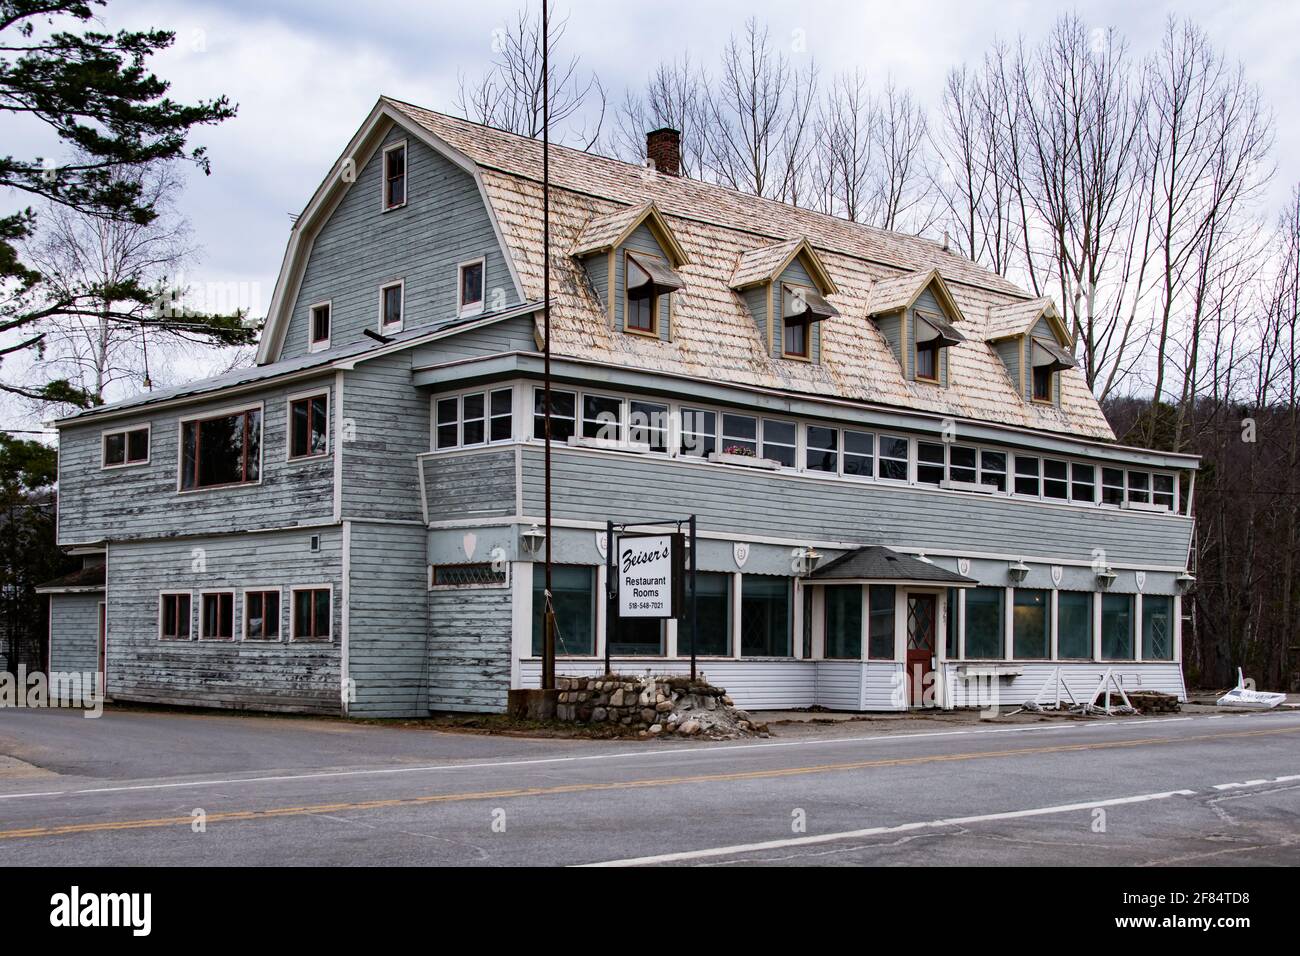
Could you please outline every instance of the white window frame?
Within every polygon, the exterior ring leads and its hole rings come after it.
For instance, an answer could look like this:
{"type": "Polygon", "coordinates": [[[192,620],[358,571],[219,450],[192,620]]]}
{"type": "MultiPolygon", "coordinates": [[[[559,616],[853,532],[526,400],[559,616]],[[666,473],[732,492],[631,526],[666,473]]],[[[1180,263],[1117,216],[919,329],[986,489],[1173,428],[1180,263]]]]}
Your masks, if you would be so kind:
{"type": "Polygon", "coordinates": [[[403,208],[408,204],[410,193],[410,152],[407,139],[403,138],[383,147],[381,154],[380,175],[380,191],[381,213],[403,208]],[[390,205],[387,201],[388,192],[387,183],[388,154],[399,149],[405,150],[403,175],[404,185],[402,202],[390,205]]]}
{"type": "Polygon", "coordinates": [[[149,465],[152,455],[152,430],[150,421],[146,423],[122,427],[105,429],[101,431],[100,443],[101,451],[101,470],[112,470],[149,465]],[[119,434],[128,436],[125,440],[123,462],[115,464],[109,464],[106,460],[106,442],[108,437],[119,434]],[[135,461],[129,460],[129,433],[144,430],[146,434],[146,455],[143,460],[135,461]]]}
{"type": "Polygon", "coordinates": [[[290,600],[288,608],[288,626],[289,632],[286,640],[290,643],[317,644],[331,644],[335,642],[334,609],[334,589],[332,584],[328,583],[290,585],[290,600]],[[294,608],[297,593],[304,591],[317,591],[328,590],[330,597],[329,614],[329,637],[325,639],[314,637],[298,638],[294,632],[295,619],[294,608]]]}
{"type": "Polygon", "coordinates": [[[238,641],[257,645],[271,645],[285,642],[284,630],[285,614],[284,594],[282,585],[245,585],[240,592],[242,604],[239,617],[240,623],[238,641]],[[252,593],[264,594],[272,591],[278,595],[278,610],[279,624],[276,638],[249,638],[247,634],[247,621],[248,595],[252,593]]]}
{"type": "MultiPolygon", "coordinates": [[[[839,429],[840,433],[840,455],[838,476],[849,481],[860,482],[875,481],[877,474],[878,433],[874,430],[856,427],[852,428],[844,427],[839,429]],[[845,433],[851,431],[871,436],[872,442],[872,473],[868,476],[849,474],[844,471],[845,457],[847,455],[845,433]]],[[[855,456],[861,457],[859,453],[854,452],[855,456]]]]}
{"type": "Polygon", "coordinates": [[[323,300],[309,305],[307,315],[306,345],[308,353],[313,353],[326,350],[330,347],[334,322],[332,300],[323,300]],[[315,328],[315,311],[321,308],[329,309],[329,334],[324,339],[317,341],[313,339],[315,328]]]}
{"type": "Polygon", "coordinates": [[[486,309],[486,260],[484,255],[476,258],[460,262],[457,266],[457,316],[471,316],[480,314],[486,309]],[[466,304],[462,299],[464,287],[463,282],[464,271],[469,267],[478,264],[481,268],[480,274],[481,278],[480,298],[477,303],[466,304]]]}
{"type": "Polygon", "coordinates": [[[166,643],[179,643],[192,642],[197,639],[194,592],[182,589],[165,589],[158,592],[157,630],[157,640],[166,643]],[[163,618],[164,598],[168,596],[185,596],[190,599],[189,616],[189,635],[184,638],[172,638],[163,636],[163,618]]]}
{"type": "Polygon", "coordinates": [[[379,332],[386,335],[403,332],[405,322],[405,300],[404,277],[380,284],[378,292],[378,310],[377,323],[379,332]],[[384,308],[386,291],[395,287],[400,290],[400,317],[396,323],[385,324],[385,313],[384,308]]]}
{"type": "Polygon", "coordinates": [[[464,449],[473,449],[510,444],[516,441],[516,426],[517,413],[514,383],[506,385],[486,385],[449,393],[436,394],[430,398],[430,423],[429,451],[434,452],[452,452],[464,449]],[[464,443],[464,419],[463,402],[466,395],[482,394],[484,398],[484,442],[469,444],[464,443]],[[492,395],[498,392],[509,392],[511,397],[511,432],[509,437],[495,440],[491,438],[492,413],[491,402],[492,395]],[[438,416],[438,406],[441,401],[456,401],[456,423],[457,437],[455,445],[437,448],[438,416]]]}
{"type": "Polygon", "coordinates": [[[333,413],[330,389],[326,387],[287,395],[285,402],[286,427],[285,432],[285,461],[289,463],[297,463],[322,460],[329,457],[333,451],[331,422],[333,413]],[[298,456],[292,455],[293,435],[293,421],[292,410],[294,402],[323,396],[326,400],[326,451],[298,456]]]}
{"type": "Polygon", "coordinates": [[[196,640],[201,643],[212,643],[227,644],[237,641],[239,629],[237,622],[240,616],[241,608],[238,599],[238,589],[231,587],[224,588],[213,588],[200,590],[198,594],[199,600],[196,618],[197,628],[196,640]],[[231,634],[230,638],[218,637],[208,637],[203,634],[204,619],[203,606],[206,596],[216,596],[230,594],[232,607],[231,634]]]}
{"type": "Polygon", "coordinates": [[[233,405],[180,418],[177,423],[177,445],[176,486],[178,494],[195,494],[260,486],[264,480],[266,460],[266,412],[264,403],[259,401],[251,404],[233,405]],[[239,482],[197,487],[187,489],[182,486],[184,460],[183,446],[184,426],[188,423],[238,415],[254,410],[259,412],[261,435],[259,441],[258,466],[258,479],[254,481],[239,482]]]}
{"type": "MultiPolygon", "coordinates": [[[[883,483],[895,485],[905,485],[914,483],[915,443],[910,437],[890,432],[881,432],[876,432],[875,480],[883,483]],[[907,477],[903,479],[881,477],[881,463],[884,459],[881,448],[881,439],[891,439],[903,441],[907,448],[906,456],[907,470],[907,477]]],[[[898,461],[897,457],[891,456],[888,461],[898,461]]]]}

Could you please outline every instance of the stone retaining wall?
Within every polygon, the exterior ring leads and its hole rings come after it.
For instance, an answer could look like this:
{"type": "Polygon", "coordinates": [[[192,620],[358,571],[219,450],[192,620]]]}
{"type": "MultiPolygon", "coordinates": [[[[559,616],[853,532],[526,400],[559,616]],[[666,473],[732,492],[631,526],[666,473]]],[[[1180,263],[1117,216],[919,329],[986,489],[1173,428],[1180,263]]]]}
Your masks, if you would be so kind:
{"type": "Polygon", "coordinates": [[[735,709],[724,689],[681,676],[647,676],[611,675],[584,677],[557,677],[558,698],[555,713],[559,720],[583,723],[615,723],[641,730],[651,736],[668,733],[690,736],[702,733],[709,736],[725,737],[767,733],[766,727],[754,723],[746,712],[735,709]]]}

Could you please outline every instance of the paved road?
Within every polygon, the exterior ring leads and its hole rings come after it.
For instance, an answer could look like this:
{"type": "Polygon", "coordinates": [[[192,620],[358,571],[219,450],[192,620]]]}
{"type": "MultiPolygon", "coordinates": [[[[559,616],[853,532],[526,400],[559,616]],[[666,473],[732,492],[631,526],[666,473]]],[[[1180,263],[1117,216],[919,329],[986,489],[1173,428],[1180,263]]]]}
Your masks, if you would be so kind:
{"type": "Polygon", "coordinates": [[[720,744],[562,741],[460,735],[322,721],[115,712],[93,722],[59,711],[0,711],[0,752],[47,771],[0,766],[0,866],[46,864],[262,865],[267,864],[703,864],[1216,864],[1295,865],[1300,862],[1300,713],[1278,713],[959,729],[878,735],[860,725],[813,736],[720,744]]]}

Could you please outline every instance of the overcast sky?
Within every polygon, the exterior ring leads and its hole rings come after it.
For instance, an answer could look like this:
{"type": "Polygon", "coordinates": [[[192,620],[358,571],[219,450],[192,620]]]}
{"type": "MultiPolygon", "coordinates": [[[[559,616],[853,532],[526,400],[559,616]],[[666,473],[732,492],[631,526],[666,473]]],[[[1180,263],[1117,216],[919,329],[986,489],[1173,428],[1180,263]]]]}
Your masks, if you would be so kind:
{"type": "MultiPolygon", "coordinates": [[[[453,113],[458,74],[479,75],[491,58],[492,35],[521,5],[513,0],[420,0],[222,0],[111,0],[103,15],[106,27],[163,27],[177,32],[176,47],[152,63],[183,101],[226,94],[239,106],[238,116],[217,128],[200,130],[193,142],[208,146],[213,174],[191,176],[180,206],[191,222],[203,256],[187,278],[195,283],[249,282],[257,315],[268,305],[291,222],[381,93],[453,113]]],[[[1191,15],[1230,56],[1241,59],[1276,114],[1278,175],[1271,194],[1279,207],[1300,175],[1300,128],[1296,95],[1300,2],[1110,2],[1082,4],[972,0],[922,3],[917,0],[777,2],[571,0],[554,8],[571,16],[563,48],[599,74],[616,102],[626,86],[640,87],[655,64],[689,50],[695,60],[711,65],[728,37],[752,14],[768,24],[775,39],[787,46],[799,35],[825,75],[861,66],[878,85],[891,75],[928,107],[936,105],[947,70],[964,62],[976,62],[995,38],[1038,40],[1061,12],[1075,8],[1090,27],[1118,26],[1138,57],[1156,45],[1166,15],[1191,15]]],[[[34,145],[25,129],[12,127],[4,133],[4,151],[19,153],[34,145]]]]}

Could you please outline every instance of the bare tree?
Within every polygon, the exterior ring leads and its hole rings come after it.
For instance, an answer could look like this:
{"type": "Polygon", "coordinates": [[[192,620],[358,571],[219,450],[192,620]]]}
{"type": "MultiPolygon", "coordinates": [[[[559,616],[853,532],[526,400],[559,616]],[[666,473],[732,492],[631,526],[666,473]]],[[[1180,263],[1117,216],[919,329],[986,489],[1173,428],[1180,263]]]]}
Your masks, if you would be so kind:
{"type": "Polygon", "coordinates": [[[819,105],[815,129],[815,147],[812,152],[810,204],[819,211],[861,222],[869,215],[873,200],[873,174],[879,122],[878,107],[868,88],[865,74],[858,69],[835,77],[819,105]]]}
{"type": "Polygon", "coordinates": [[[649,79],[642,95],[628,90],[617,112],[609,143],[612,152],[623,159],[640,162],[646,158],[646,132],[657,128],[670,127],[681,132],[680,149],[681,175],[698,179],[703,175],[704,133],[708,120],[707,91],[710,83],[707,73],[685,54],[680,60],[659,64],[649,79]]]}
{"type": "Polygon", "coordinates": [[[709,178],[733,189],[797,204],[806,191],[805,166],[815,122],[814,104],[817,88],[817,68],[811,58],[802,69],[773,47],[768,29],[751,17],[741,36],[732,35],[722,56],[720,77],[707,102],[703,165],[709,178]]]}
{"type": "MultiPolygon", "coordinates": [[[[543,123],[542,27],[540,15],[534,16],[528,4],[507,25],[493,32],[493,64],[476,82],[460,76],[456,105],[465,117],[490,126],[529,137],[540,137],[543,123]]],[[[605,91],[595,73],[583,74],[579,57],[564,58],[556,56],[567,28],[568,17],[558,18],[550,16],[547,73],[549,81],[549,113],[552,130],[559,130],[558,139],[567,137],[589,150],[600,140],[607,104],[605,91]]]]}

